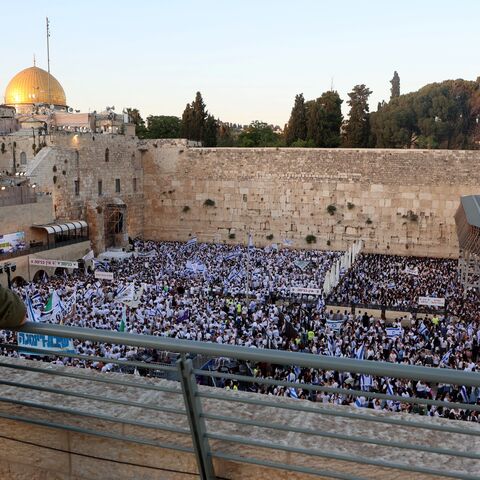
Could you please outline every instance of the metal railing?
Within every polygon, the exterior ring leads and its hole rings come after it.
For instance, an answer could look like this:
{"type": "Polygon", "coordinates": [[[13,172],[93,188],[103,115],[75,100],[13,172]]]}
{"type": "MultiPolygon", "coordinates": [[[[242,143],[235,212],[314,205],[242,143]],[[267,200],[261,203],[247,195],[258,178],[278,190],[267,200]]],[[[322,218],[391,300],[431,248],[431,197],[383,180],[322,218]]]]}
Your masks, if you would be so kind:
{"type": "MultiPolygon", "coordinates": [[[[225,358],[261,364],[309,368],[314,370],[346,372],[470,387],[480,387],[480,374],[457,370],[423,367],[236,346],[39,323],[27,323],[20,331],[40,335],[57,336],[95,343],[135,347],[149,351],[174,352],[177,359],[174,365],[100,357],[76,353],[28,348],[29,352],[51,356],[67,357],[90,362],[105,361],[123,368],[151,371],[176,372],[180,385],[137,381],[132,375],[88,375],[77,369],[62,369],[43,368],[41,363],[31,365],[0,361],[0,368],[57,376],[108,386],[117,386],[183,397],[183,405],[145,402],[83,391],[52,387],[48,381],[40,385],[2,379],[0,385],[38,392],[33,398],[41,394],[52,394],[129,407],[173,417],[186,419],[188,428],[174,423],[163,423],[141,420],[135,415],[129,418],[109,415],[103,410],[71,408],[49,403],[8,397],[0,393],[0,402],[52,412],[102,420],[119,424],[163,431],[190,438],[191,446],[107,431],[22,416],[0,411],[0,417],[18,421],[195,454],[200,479],[216,479],[212,458],[338,479],[368,479],[368,469],[379,469],[387,474],[395,471],[395,478],[416,478],[420,475],[444,478],[478,479],[480,470],[480,428],[453,420],[436,421],[391,413],[377,413],[367,409],[325,405],[307,401],[289,400],[253,393],[246,393],[199,386],[201,378],[233,380],[239,383],[301,389],[312,394],[319,392],[358,396],[408,404],[480,411],[480,405],[402,396],[307,383],[300,383],[248,375],[194,368],[190,355],[198,355],[204,358],[225,358]],[[305,416],[311,422],[323,419],[315,428],[284,418],[288,414],[305,416]],[[382,455],[358,452],[358,445],[381,448],[382,455]],[[213,407],[208,402],[225,402],[230,406],[228,415],[213,407]],[[253,430],[274,433],[267,438],[255,438],[246,432],[253,430]],[[429,461],[408,460],[408,455],[420,454],[428,455],[429,461]],[[286,453],[296,455],[301,461],[282,461],[286,453]],[[270,456],[251,456],[252,451],[270,451],[270,456]],[[362,434],[356,433],[350,426],[364,424],[362,434]],[[402,439],[404,432],[413,432],[414,441],[402,439]],[[335,448],[327,442],[345,442],[343,448],[335,448]],[[292,434],[309,441],[293,442],[292,434]],[[328,420],[340,423],[327,430],[328,420]],[[241,415],[240,405],[249,409],[246,415],[241,415]],[[387,426],[392,434],[393,439],[384,436],[387,426]],[[406,452],[396,458],[389,451],[406,452]],[[341,429],[340,422],[349,422],[349,428],[341,429]],[[288,442],[277,440],[279,436],[288,436],[288,442]],[[226,447],[235,444],[241,453],[226,447]],[[454,443],[445,441],[452,437],[458,439],[454,443]],[[223,431],[218,424],[231,427],[223,431]],[[439,436],[434,443],[431,439],[432,435],[439,436]],[[258,409],[259,415],[251,414],[258,409]],[[407,476],[398,477],[399,472],[407,476]]],[[[3,349],[21,349],[18,345],[0,344],[3,349]]]]}

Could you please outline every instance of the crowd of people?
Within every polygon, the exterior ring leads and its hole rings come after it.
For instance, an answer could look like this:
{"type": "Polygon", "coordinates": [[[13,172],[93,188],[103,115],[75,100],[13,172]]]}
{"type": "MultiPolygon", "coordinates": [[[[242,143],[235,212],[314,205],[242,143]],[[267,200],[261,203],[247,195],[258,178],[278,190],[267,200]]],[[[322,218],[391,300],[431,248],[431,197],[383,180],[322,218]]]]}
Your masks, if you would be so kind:
{"type": "MultiPolygon", "coordinates": [[[[120,330],[122,323],[127,332],[251,347],[288,350],[318,354],[475,371],[480,370],[480,323],[476,293],[469,293],[467,308],[457,281],[453,260],[423,259],[361,254],[329,298],[345,304],[377,304],[411,310],[418,295],[447,298],[448,314],[412,315],[394,320],[391,325],[366,313],[326,309],[320,297],[301,297],[291,294],[291,287],[322,288],[325,275],[339,254],[335,252],[270,247],[265,249],[215,244],[156,242],[135,240],[135,253],[123,260],[96,264],[96,269],[107,269],[113,273],[114,281],[98,281],[91,272],[78,270],[73,274],[16,287],[17,293],[35,304],[45,304],[54,291],[65,304],[74,305],[66,314],[48,320],[76,326],[112,330],[120,330]],[[119,300],[127,288],[135,291],[134,299],[125,303],[119,300]]],[[[299,383],[299,387],[278,387],[265,385],[258,381],[245,386],[231,381],[219,383],[226,388],[245,388],[267,394],[393,411],[416,411],[420,408],[413,403],[368,398],[368,392],[390,393],[405,397],[427,398],[480,405],[480,389],[460,386],[438,385],[329,371],[261,364],[240,366],[256,378],[271,378],[299,383]],[[301,388],[301,383],[366,392],[365,395],[314,391],[301,388]]],[[[117,369],[111,359],[143,359],[144,350],[132,347],[77,341],[75,347],[78,353],[104,357],[104,362],[64,357],[54,361],[83,368],[95,368],[105,372],[117,369]]],[[[466,408],[437,408],[430,405],[425,413],[433,416],[479,421],[479,412],[466,408]]],[[[3,342],[15,343],[14,333],[2,331],[3,342]]],[[[147,352],[152,361],[161,361],[161,352],[147,352]]],[[[16,354],[5,348],[3,354],[16,354]]]]}

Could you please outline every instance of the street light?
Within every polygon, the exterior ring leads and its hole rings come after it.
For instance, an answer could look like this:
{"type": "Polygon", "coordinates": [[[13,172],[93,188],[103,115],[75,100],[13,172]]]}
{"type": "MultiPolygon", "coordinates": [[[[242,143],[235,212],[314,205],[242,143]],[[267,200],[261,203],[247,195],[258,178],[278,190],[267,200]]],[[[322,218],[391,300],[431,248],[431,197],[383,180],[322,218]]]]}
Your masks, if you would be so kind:
{"type": "Polygon", "coordinates": [[[7,280],[8,288],[11,289],[11,278],[10,274],[16,271],[16,265],[11,263],[6,263],[2,265],[0,265],[0,274],[1,274],[5,272],[7,276],[7,280]]]}

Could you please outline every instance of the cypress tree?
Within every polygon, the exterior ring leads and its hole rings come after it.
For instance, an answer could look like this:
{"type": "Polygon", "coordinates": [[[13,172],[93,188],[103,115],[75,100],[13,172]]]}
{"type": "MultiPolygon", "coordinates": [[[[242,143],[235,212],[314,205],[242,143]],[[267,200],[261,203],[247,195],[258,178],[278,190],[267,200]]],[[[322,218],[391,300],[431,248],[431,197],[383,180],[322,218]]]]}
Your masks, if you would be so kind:
{"type": "Polygon", "coordinates": [[[391,100],[400,96],[400,78],[396,70],[394,73],[392,80],[390,82],[392,86],[391,87],[391,95],[390,100],[391,100]]]}
{"type": "Polygon", "coordinates": [[[307,117],[305,103],[303,93],[295,96],[295,101],[288,124],[286,132],[286,142],[288,146],[294,142],[298,140],[306,140],[307,136],[307,117]]]}
{"type": "Polygon", "coordinates": [[[350,98],[347,103],[350,107],[349,118],[345,128],[343,143],[345,147],[356,147],[363,148],[368,147],[370,134],[370,124],[368,99],[372,92],[372,91],[363,84],[361,85],[356,85],[350,93],[348,94],[350,98]]]}

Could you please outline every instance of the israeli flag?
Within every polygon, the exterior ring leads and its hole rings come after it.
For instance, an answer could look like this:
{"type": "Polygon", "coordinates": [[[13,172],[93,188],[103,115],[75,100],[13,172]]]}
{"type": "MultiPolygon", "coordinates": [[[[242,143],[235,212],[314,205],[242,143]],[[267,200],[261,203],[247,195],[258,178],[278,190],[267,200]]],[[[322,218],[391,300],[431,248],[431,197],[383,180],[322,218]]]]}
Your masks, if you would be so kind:
{"type": "Polygon", "coordinates": [[[316,309],[319,312],[321,312],[323,309],[325,305],[325,303],[323,298],[324,297],[320,295],[317,302],[316,309]]]}
{"type": "Polygon", "coordinates": [[[197,239],[198,238],[194,237],[192,238],[186,242],[185,247],[189,247],[195,245],[197,243],[197,239]]]}
{"type": "Polygon", "coordinates": [[[292,246],[293,244],[293,240],[285,239],[283,241],[283,245],[288,246],[292,246]]]}
{"type": "Polygon", "coordinates": [[[386,331],[387,337],[391,338],[395,338],[400,336],[402,332],[402,328],[400,327],[390,327],[385,329],[386,331]]]}
{"type": "Polygon", "coordinates": [[[387,380],[387,386],[386,393],[389,395],[393,396],[394,394],[392,385],[387,380]]]}
{"type": "Polygon", "coordinates": [[[424,323],[421,323],[419,327],[419,333],[425,336],[426,335],[428,335],[428,329],[424,323]]]}
{"type": "Polygon", "coordinates": [[[238,270],[234,268],[230,271],[230,272],[227,278],[227,281],[230,283],[234,281],[235,279],[240,277],[240,274],[238,270]]]}
{"type": "Polygon", "coordinates": [[[38,293],[36,293],[31,296],[31,302],[33,309],[40,311],[43,309],[43,301],[42,296],[38,293]]]}
{"type": "Polygon", "coordinates": [[[333,337],[329,337],[328,340],[328,352],[329,356],[335,356],[336,347],[336,343],[333,337]]]}
{"type": "Polygon", "coordinates": [[[447,364],[449,360],[451,354],[451,350],[450,350],[444,354],[440,362],[440,365],[445,364],[447,364]]]}
{"type": "Polygon", "coordinates": [[[369,391],[373,384],[373,381],[371,376],[362,374],[360,378],[360,386],[361,390],[365,391],[369,391]]]}
{"type": "Polygon", "coordinates": [[[296,391],[292,386],[289,390],[290,397],[296,399],[298,399],[298,395],[296,391]]]}
{"type": "Polygon", "coordinates": [[[365,397],[357,397],[354,403],[354,406],[358,408],[363,408],[365,405],[366,400],[365,397]]]}
{"type": "Polygon", "coordinates": [[[326,323],[326,325],[336,332],[340,332],[340,331],[342,327],[343,321],[339,320],[327,320],[326,323]]]}
{"type": "Polygon", "coordinates": [[[463,403],[469,403],[469,397],[467,393],[467,390],[465,386],[462,386],[460,390],[460,396],[462,400],[463,403]]]}
{"type": "Polygon", "coordinates": [[[365,352],[365,348],[363,343],[362,345],[357,348],[355,352],[355,358],[358,359],[363,360],[364,358],[365,352]]]}
{"type": "Polygon", "coordinates": [[[33,322],[39,322],[40,320],[40,313],[33,307],[31,299],[27,295],[26,299],[26,303],[27,317],[28,321],[33,322]]]}
{"type": "Polygon", "coordinates": [[[239,255],[239,253],[237,252],[231,252],[224,256],[224,259],[228,261],[232,260],[238,257],[239,255]]]}

